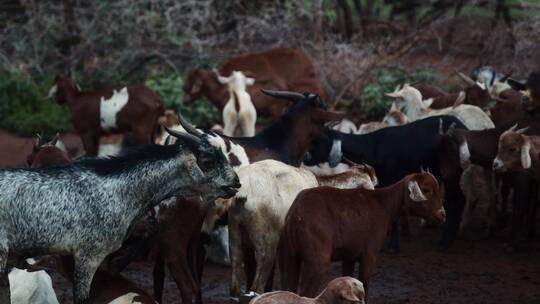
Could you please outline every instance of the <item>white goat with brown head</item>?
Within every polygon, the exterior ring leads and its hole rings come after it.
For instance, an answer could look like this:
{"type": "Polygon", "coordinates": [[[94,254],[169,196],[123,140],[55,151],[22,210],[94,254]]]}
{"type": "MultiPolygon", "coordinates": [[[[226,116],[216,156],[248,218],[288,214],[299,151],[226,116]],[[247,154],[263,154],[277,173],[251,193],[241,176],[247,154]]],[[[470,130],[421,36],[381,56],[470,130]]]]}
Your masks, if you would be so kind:
{"type": "Polygon", "coordinates": [[[255,124],[257,117],[256,110],[252,102],[250,95],[247,93],[246,88],[249,85],[253,85],[255,81],[253,78],[248,77],[240,71],[233,71],[229,77],[225,77],[218,74],[216,69],[215,72],[220,83],[227,85],[229,94],[229,99],[223,109],[224,134],[228,136],[248,136],[250,137],[255,135],[255,124]]]}

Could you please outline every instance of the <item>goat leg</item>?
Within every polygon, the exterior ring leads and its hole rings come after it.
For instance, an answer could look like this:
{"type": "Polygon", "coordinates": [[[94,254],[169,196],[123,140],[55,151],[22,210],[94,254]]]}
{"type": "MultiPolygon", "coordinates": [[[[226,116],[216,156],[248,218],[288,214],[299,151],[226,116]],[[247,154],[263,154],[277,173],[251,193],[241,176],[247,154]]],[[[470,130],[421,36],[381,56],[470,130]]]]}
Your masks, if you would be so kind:
{"type": "Polygon", "coordinates": [[[74,304],[90,304],[90,290],[93,277],[99,266],[107,255],[107,253],[100,254],[87,248],[84,253],[77,253],[73,255],[75,263],[74,262],[73,285],[73,292],[74,304]]]}
{"type": "MultiPolygon", "coordinates": [[[[0,262],[1,260],[0,268],[0,272],[2,276],[0,279],[0,303],[10,303],[10,289],[8,275],[8,271],[6,266],[8,257],[8,249],[7,242],[2,242],[0,246],[0,262]]],[[[0,235],[5,240],[7,240],[7,236],[2,229],[0,235]]]]}
{"type": "Polygon", "coordinates": [[[158,303],[162,303],[162,298],[164,285],[165,275],[165,267],[163,258],[159,252],[157,256],[156,255],[153,273],[153,282],[154,294],[154,298],[158,303]]]}

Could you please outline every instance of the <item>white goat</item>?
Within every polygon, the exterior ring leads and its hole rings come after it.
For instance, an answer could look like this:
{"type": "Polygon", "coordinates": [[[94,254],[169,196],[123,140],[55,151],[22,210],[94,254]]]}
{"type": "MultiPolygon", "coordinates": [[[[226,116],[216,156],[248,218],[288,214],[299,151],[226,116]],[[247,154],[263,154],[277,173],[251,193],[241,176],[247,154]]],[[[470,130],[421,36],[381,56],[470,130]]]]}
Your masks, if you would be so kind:
{"type": "Polygon", "coordinates": [[[241,71],[233,71],[229,77],[224,77],[218,74],[216,69],[215,71],[220,83],[227,85],[230,97],[223,110],[224,134],[228,136],[246,136],[250,137],[255,135],[255,124],[257,117],[256,110],[246,89],[247,85],[253,85],[255,81],[253,78],[246,77],[241,71]]]}
{"type": "MultiPolygon", "coordinates": [[[[460,104],[463,100],[458,99],[455,103],[460,105],[437,110],[429,108],[434,99],[431,98],[426,100],[422,100],[422,95],[417,89],[411,86],[406,85],[399,91],[385,94],[388,96],[396,99],[396,103],[399,108],[403,110],[410,122],[420,119],[432,116],[445,115],[450,115],[457,118],[470,130],[481,130],[495,127],[493,123],[487,114],[483,110],[476,106],[464,104],[460,104]]],[[[465,98],[464,94],[459,97],[465,98]]]]}
{"type": "Polygon", "coordinates": [[[333,176],[317,177],[307,170],[290,166],[275,160],[263,160],[238,169],[238,173],[242,186],[236,197],[227,202],[222,211],[229,209],[229,234],[232,270],[231,291],[233,295],[238,295],[240,291],[239,281],[244,268],[242,264],[244,260],[242,248],[246,244],[252,245],[255,251],[256,269],[254,280],[250,289],[261,294],[264,290],[265,284],[270,277],[276,254],[278,242],[283,224],[287,213],[297,194],[302,190],[322,185],[344,188],[354,188],[361,187],[369,189],[374,189],[374,170],[368,166],[357,165],[352,167],[350,171],[333,176]]]}
{"type": "MultiPolygon", "coordinates": [[[[51,277],[43,270],[30,272],[28,271],[14,268],[9,272],[8,276],[10,284],[11,302],[13,304],[32,304],[36,303],[51,304],[57,304],[59,303],[53,288],[51,277]]],[[[33,264],[36,262],[32,259],[27,259],[28,264],[33,264]]]]}

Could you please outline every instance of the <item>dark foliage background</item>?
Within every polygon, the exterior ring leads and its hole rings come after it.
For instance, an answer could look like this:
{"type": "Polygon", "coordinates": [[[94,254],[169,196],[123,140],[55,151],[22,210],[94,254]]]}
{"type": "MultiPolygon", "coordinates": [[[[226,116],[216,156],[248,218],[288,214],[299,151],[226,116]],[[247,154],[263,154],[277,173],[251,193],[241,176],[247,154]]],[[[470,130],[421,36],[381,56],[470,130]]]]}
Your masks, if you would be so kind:
{"type": "Polygon", "coordinates": [[[183,75],[188,69],[196,67],[213,67],[230,56],[282,46],[299,47],[311,56],[316,64],[319,75],[333,102],[362,113],[362,117],[376,118],[383,114],[387,103],[382,94],[401,82],[423,80],[438,83],[446,87],[455,86],[458,82],[445,77],[458,65],[471,69],[471,65],[489,64],[522,78],[534,68],[540,54],[537,46],[540,41],[540,1],[490,1],[406,0],[402,1],[348,0],[137,0],[97,1],[66,0],[58,1],[2,0],[0,6],[0,126],[21,134],[32,134],[38,131],[53,132],[70,130],[69,111],[44,98],[56,73],[70,73],[84,90],[117,83],[143,82],[156,91],[169,107],[178,109],[198,125],[206,127],[220,121],[219,113],[205,100],[189,108],[183,107],[181,87],[183,75]]]}

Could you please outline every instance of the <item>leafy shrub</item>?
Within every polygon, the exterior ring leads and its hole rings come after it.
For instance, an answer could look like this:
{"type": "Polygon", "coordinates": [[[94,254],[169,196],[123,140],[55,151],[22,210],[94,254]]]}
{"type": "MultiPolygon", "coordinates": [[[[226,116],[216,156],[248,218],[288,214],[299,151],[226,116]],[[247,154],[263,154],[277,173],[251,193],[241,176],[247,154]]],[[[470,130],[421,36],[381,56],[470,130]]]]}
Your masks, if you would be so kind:
{"type": "Polygon", "coordinates": [[[197,126],[207,128],[221,121],[221,116],[219,110],[211,103],[205,99],[197,101],[189,106],[185,106],[182,102],[183,93],[182,89],[183,79],[179,74],[162,74],[157,74],[145,81],[145,85],[155,91],[161,98],[167,108],[174,109],[178,111],[192,123],[197,126]]]}
{"type": "Polygon", "coordinates": [[[44,79],[36,81],[15,73],[5,73],[0,78],[0,127],[7,129],[21,135],[31,136],[39,132],[47,134],[52,134],[58,132],[66,132],[71,130],[71,116],[67,107],[59,105],[52,100],[46,98],[47,94],[53,79],[44,79]]]}
{"type": "Polygon", "coordinates": [[[378,69],[375,80],[366,83],[363,88],[362,101],[361,107],[367,118],[371,120],[378,120],[384,116],[386,110],[390,108],[392,102],[391,98],[385,96],[384,93],[393,92],[397,85],[405,83],[413,83],[418,81],[429,82],[433,81],[433,72],[431,68],[421,66],[410,72],[400,65],[391,68],[383,66],[378,69]]]}

